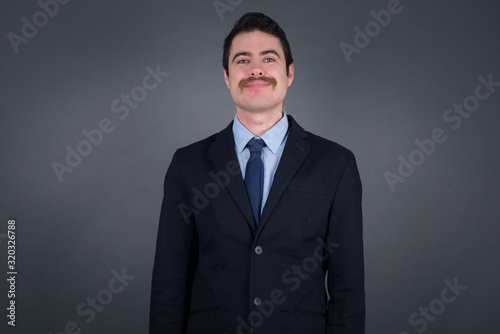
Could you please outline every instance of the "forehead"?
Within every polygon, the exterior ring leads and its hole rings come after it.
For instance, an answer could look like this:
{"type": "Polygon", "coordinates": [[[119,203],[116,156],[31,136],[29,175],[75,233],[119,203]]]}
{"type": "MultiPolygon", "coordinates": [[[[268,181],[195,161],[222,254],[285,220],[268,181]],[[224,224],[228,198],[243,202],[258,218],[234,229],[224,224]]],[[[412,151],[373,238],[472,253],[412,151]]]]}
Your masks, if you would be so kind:
{"type": "Polygon", "coordinates": [[[235,36],[232,42],[230,50],[230,55],[233,55],[239,52],[248,52],[257,54],[262,51],[271,49],[277,51],[280,55],[284,54],[280,39],[273,35],[258,30],[251,32],[244,32],[239,34],[235,36]]]}

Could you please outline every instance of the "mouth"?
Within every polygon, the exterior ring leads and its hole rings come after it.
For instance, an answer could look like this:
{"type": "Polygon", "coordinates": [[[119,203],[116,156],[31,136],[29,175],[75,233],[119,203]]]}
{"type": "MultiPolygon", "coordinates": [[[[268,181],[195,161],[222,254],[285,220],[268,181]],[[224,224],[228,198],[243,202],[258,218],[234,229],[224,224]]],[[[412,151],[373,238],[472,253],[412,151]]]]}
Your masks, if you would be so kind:
{"type": "Polygon", "coordinates": [[[245,87],[263,87],[271,85],[272,84],[268,82],[263,80],[253,80],[245,85],[245,87]]]}

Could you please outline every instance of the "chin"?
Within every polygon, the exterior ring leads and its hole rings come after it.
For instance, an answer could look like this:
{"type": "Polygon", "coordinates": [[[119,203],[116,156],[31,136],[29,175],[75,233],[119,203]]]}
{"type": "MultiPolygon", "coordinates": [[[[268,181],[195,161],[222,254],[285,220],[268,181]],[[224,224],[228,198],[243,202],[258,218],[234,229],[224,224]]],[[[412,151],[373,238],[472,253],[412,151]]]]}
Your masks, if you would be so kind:
{"type": "Polygon", "coordinates": [[[241,108],[242,107],[247,110],[252,111],[256,111],[267,110],[275,107],[279,104],[274,101],[255,101],[255,103],[247,103],[241,104],[241,108]]]}
{"type": "Polygon", "coordinates": [[[255,111],[271,108],[276,105],[273,103],[244,103],[246,104],[241,104],[242,107],[248,110],[257,110],[255,111]]]}

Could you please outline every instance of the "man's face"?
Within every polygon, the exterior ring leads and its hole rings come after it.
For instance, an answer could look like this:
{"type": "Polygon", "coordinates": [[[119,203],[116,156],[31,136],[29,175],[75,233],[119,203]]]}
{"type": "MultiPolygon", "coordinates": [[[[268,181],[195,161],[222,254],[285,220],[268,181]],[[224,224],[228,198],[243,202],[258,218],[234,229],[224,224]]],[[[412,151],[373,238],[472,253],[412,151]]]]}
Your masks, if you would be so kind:
{"type": "Polygon", "coordinates": [[[238,110],[253,112],[263,112],[278,108],[280,112],[288,87],[292,84],[294,76],[294,68],[292,63],[289,67],[289,73],[287,77],[285,56],[279,38],[267,33],[259,31],[239,33],[233,40],[229,54],[228,68],[229,77],[224,69],[225,81],[238,110]]]}

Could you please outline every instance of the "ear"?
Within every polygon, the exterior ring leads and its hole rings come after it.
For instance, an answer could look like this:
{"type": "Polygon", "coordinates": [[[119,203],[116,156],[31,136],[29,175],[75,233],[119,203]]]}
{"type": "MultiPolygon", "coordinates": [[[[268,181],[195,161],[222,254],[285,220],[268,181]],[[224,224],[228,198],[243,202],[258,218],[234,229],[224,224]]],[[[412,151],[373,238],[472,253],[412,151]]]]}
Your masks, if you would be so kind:
{"type": "Polygon", "coordinates": [[[289,65],[288,82],[288,87],[291,86],[292,83],[294,79],[294,65],[292,64],[289,65]]]}
{"type": "Polygon", "coordinates": [[[228,75],[225,69],[223,69],[224,77],[225,82],[228,89],[230,88],[229,85],[229,80],[228,75]]]}

